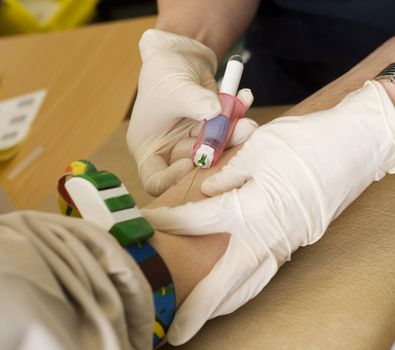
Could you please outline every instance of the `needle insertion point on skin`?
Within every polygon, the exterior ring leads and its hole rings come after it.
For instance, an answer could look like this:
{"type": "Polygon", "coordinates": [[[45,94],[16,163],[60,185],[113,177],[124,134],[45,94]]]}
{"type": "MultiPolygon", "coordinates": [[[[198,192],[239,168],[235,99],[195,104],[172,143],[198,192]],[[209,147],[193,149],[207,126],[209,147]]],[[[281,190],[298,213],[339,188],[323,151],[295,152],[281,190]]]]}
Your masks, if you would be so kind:
{"type": "Polygon", "coordinates": [[[185,204],[186,200],[191,189],[197,177],[197,176],[202,168],[203,167],[199,166],[196,171],[191,181],[189,186],[188,187],[186,192],[181,203],[181,204],[185,204]]]}

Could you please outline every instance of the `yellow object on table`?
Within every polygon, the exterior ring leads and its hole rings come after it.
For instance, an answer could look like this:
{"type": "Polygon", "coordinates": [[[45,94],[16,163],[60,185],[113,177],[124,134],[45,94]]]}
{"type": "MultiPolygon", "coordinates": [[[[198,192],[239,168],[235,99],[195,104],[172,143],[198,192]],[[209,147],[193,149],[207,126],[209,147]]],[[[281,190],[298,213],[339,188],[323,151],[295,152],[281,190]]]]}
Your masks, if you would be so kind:
{"type": "Polygon", "coordinates": [[[71,28],[86,22],[92,18],[95,12],[95,8],[98,0],[7,0],[3,0],[0,4],[0,35],[23,33],[48,31],[71,28]]]}

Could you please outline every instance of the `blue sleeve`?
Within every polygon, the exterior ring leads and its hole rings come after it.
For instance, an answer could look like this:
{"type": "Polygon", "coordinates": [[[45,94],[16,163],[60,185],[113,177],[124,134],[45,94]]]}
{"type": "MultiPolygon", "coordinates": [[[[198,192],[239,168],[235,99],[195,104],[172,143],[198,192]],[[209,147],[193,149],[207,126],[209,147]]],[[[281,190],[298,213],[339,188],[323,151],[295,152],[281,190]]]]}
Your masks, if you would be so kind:
{"type": "Polygon", "coordinates": [[[273,0],[274,3],[285,9],[310,14],[314,14],[366,23],[372,26],[387,30],[395,33],[395,23],[394,19],[395,11],[395,0],[317,0],[273,0]]]}

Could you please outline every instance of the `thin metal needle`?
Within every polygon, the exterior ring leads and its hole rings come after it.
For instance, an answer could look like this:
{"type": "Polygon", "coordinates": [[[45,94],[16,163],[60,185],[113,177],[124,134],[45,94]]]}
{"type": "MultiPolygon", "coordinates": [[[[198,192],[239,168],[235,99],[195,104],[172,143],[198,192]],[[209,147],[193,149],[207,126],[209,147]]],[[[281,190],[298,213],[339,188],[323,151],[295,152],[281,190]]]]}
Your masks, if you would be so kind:
{"type": "Polygon", "coordinates": [[[182,204],[184,204],[186,199],[193,184],[199,172],[202,167],[199,166],[193,177],[191,182],[189,186],[181,203],[182,204]]]}

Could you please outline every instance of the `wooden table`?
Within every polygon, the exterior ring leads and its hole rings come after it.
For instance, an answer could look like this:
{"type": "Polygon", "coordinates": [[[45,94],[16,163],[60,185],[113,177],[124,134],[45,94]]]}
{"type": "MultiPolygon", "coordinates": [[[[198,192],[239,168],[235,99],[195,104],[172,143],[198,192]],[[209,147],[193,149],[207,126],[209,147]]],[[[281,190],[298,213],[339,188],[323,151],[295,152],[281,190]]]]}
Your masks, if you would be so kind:
{"type": "Polygon", "coordinates": [[[74,30],[44,34],[8,37],[0,39],[0,100],[42,89],[47,89],[47,96],[35,121],[31,131],[16,157],[5,163],[0,164],[0,184],[18,209],[38,208],[54,189],[59,176],[70,161],[87,157],[115,131],[128,114],[130,106],[136,91],[140,62],[138,42],[143,32],[154,25],[154,17],[148,17],[140,19],[116,22],[108,24],[96,25],[74,30]],[[33,161],[15,176],[15,170],[28,158],[33,161]]]}

